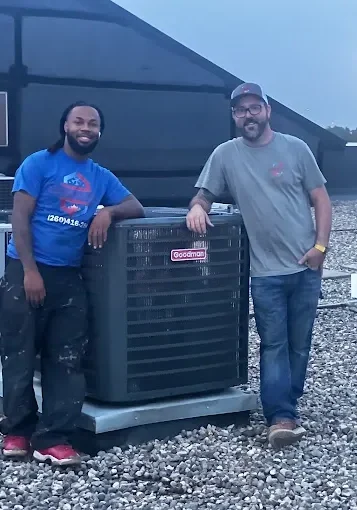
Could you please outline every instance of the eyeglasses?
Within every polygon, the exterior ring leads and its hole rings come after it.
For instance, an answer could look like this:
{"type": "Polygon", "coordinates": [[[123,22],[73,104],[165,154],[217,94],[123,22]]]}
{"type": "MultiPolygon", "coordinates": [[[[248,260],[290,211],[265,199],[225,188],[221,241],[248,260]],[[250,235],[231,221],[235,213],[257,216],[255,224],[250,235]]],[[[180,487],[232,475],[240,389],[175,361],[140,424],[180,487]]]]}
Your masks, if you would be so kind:
{"type": "Polygon", "coordinates": [[[247,112],[249,111],[249,113],[253,116],[255,116],[262,112],[262,105],[260,104],[253,104],[246,108],[245,107],[241,107],[233,108],[233,112],[234,114],[237,118],[241,118],[245,117],[247,112]]]}

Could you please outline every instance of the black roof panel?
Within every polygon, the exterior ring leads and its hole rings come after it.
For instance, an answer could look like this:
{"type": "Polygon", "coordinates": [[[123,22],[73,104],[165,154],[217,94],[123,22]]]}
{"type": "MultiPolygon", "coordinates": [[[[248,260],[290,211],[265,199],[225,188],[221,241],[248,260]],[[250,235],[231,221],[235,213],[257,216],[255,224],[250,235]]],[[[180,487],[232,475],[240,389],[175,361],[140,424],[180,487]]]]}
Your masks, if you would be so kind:
{"type": "MultiPolygon", "coordinates": [[[[55,16],[78,17],[97,19],[101,19],[128,26],[167,50],[189,60],[204,69],[223,83],[229,91],[243,81],[184,46],[127,11],[110,0],[0,0],[0,12],[8,12],[22,9],[25,15],[36,15],[45,16],[51,13],[55,16]]],[[[329,148],[341,148],[345,147],[345,141],[332,133],[288,108],[270,97],[273,109],[278,113],[285,116],[302,125],[305,129],[319,138],[323,144],[329,148]]]]}

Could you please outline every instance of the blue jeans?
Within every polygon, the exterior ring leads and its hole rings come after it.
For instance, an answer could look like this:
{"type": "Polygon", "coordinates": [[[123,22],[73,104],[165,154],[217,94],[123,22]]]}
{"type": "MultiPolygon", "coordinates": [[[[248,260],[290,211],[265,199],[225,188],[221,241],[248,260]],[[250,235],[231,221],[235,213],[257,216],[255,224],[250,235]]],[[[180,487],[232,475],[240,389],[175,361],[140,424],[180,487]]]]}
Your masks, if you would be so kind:
{"type": "Polygon", "coordinates": [[[303,392],[311,344],[312,333],[321,287],[321,272],[307,269],[298,273],[283,276],[257,277],[252,278],[251,287],[257,329],[260,337],[260,371],[261,397],[264,415],[269,426],[283,419],[298,420],[297,403],[303,392]]]}

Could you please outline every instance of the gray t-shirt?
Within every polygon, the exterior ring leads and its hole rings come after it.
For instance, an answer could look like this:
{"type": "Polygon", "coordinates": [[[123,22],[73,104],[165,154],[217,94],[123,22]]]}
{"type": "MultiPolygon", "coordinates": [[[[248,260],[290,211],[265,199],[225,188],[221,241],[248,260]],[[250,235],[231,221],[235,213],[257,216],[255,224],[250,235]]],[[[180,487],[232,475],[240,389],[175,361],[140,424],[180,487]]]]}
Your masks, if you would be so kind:
{"type": "Polygon", "coordinates": [[[297,263],[305,253],[314,246],[316,233],[311,211],[309,192],[314,189],[323,186],[326,181],[320,170],[312,153],[306,143],[295,137],[276,132],[270,144],[259,147],[249,147],[240,137],[226,142],[217,147],[210,156],[196,184],[197,188],[205,188],[218,198],[227,187],[242,215],[250,242],[251,272],[252,277],[270,276],[292,274],[305,269],[297,263]]]}

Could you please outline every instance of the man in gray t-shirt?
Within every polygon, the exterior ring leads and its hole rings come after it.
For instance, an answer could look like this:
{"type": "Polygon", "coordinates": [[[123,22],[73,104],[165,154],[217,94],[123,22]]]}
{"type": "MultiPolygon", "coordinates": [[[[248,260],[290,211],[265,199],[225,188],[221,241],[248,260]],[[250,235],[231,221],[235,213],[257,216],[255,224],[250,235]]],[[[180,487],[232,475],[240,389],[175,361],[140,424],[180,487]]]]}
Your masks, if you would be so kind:
{"type": "Polygon", "coordinates": [[[190,230],[204,234],[208,226],[213,226],[208,215],[212,204],[227,187],[241,212],[249,238],[252,282],[251,287],[257,328],[261,341],[261,395],[264,413],[269,429],[269,441],[275,448],[293,443],[305,434],[305,429],[301,426],[297,411],[297,402],[303,391],[312,333],[321,286],[321,271],[328,245],[331,226],[331,205],[325,186],[325,180],[310,149],[305,142],[297,138],[272,131],[269,122],[271,109],[267,98],[257,84],[242,84],[232,94],[232,115],[243,136],[226,142],[216,148],[209,158],[197,182],[198,193],[191,202],[186,224],[190,230]],[[316,229],[311,214],[311,202],[315,209],[316,229]]]}

